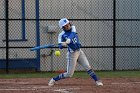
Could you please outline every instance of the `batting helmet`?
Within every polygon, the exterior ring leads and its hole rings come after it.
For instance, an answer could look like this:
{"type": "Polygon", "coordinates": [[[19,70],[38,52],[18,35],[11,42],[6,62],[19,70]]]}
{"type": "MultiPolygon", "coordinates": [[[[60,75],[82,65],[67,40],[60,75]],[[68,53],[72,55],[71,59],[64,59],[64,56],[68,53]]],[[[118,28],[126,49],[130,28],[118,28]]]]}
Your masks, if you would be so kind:
{"type": "Polygon", "coordinates": [[[60,19],[59,23],[59,27],[62,28],[64,28],[62,27],[69,23],[69,20],[67,18],[63,18],[61,19],[60,19]]]}

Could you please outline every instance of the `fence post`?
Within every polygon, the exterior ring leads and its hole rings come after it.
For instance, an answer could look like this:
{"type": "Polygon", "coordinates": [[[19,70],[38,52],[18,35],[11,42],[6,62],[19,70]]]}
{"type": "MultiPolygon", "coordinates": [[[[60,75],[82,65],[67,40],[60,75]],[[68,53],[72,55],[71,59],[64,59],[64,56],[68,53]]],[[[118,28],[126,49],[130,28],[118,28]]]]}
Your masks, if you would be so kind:
{"type": "Polygon", "coordinates": [[[5,3],[5,10],[6,8],[5,15],[6,23],[5,28],[6,32],[5,30],[6,34],[6,72],[8,75],[9,71],[9,28],[8,30],[9,22],[9,17],[8,13],[9,15],[8,11],[9,5],[8,4],[8,0],[6,0],[5,3]]]}
{"type": "Polygon", "coordinates": [[[25,0],[22,0],[22,5],[21,3],[22,7],[22,40],[25,40],[26,39],[26,35],[25,37],[26,34],[25,31],[26,33],[25,28],[25,0]]]}
{"type": "MultiPolygon", "coordinates": [[[[37,46],[40,46],[40,30],[39,27],[40,29],[39,25],[40,27],[39,22],[39,0],[36,0],[36,36],[37,42],[37,46]]],[[[37,71],[40,71],[40,50],[37,50],[37,71]]]]}
{"type": "Polygon", "coordinates": [[[117,70],[116,69],[116,0],[113,0],[113,71],[117,70]]]}

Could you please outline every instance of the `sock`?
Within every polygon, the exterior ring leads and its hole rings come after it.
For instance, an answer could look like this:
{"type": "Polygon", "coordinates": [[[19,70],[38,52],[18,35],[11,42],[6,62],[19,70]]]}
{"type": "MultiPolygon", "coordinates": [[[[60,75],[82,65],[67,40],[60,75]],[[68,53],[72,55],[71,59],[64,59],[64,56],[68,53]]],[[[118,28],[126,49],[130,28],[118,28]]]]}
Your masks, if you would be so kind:
{"type": "Polygon", "coordinates": [[[95,73],[90,69],[90,70],[87,71],[87,72],[92,78],[93,79],[96,81],[98,81],[98,79],[95,73]]]}
{"type": "Polygon", "coordinates": [[[61,74],[60,74],[52,79],[56,80],[54,81],[57,81],[61,79],[64,79],[65,78],[63,73],[61,74]]]}

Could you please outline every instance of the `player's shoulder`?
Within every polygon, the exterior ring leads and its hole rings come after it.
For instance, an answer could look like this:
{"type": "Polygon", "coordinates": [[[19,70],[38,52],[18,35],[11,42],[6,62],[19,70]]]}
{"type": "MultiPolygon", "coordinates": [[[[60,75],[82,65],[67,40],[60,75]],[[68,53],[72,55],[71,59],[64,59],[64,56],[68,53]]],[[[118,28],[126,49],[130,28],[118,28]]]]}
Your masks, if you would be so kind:
{"type": "Polygon", "coordinates": [[[72,27],[72,32],[76,32],[76,28],[73,24],[72,27]]]}
{"type": "Polygon", "coordinates": [[[65,32],[63,30],[60,34],[59,32],[59,36],[61,36],[65,34],[65,32]]]}

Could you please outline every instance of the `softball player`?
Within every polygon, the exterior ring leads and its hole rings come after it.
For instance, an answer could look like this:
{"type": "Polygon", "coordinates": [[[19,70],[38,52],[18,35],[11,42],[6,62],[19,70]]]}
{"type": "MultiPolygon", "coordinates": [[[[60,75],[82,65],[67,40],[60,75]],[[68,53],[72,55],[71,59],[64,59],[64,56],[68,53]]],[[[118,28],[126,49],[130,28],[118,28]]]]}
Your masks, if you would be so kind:
{"type": "Polygon", "coordinates": [[[98,79],[96,74],[92,71],[91,66],[90,66],[88,61],[84,53],[80,48],[81,46],[78,36],[76,32],[76,30],[75,26],[71,25],[71,24],[67,18],[62,18],[59,22],[60,29],[61,28],[64,30],[59,34],[58,39],[58,44],[60,49],[63,49],[64,46],[68,46],[67,59],[67,72],[61,74],[51,79],[48,84],[49,86],[53,86],[57,80],[68,78],[73,76],[76,65],[78,63],[84,67],[87,72],[95,82],[97,86],[103,86],[103,83],[98,79]]]}

